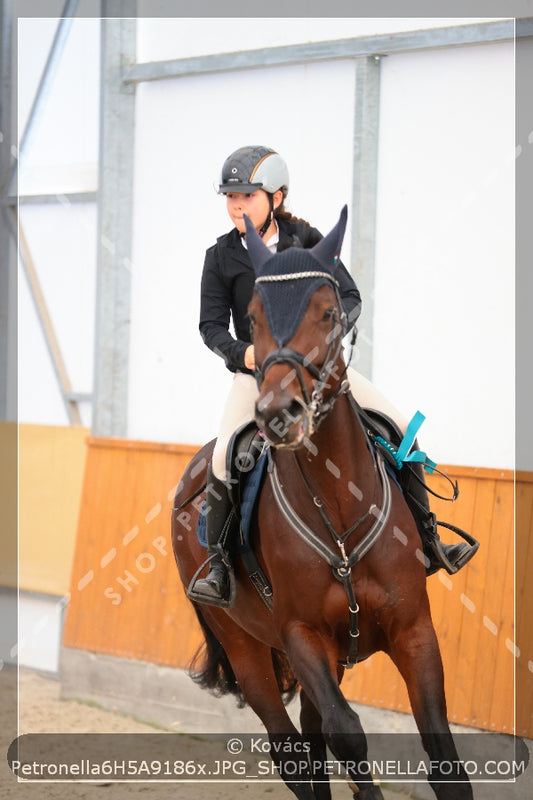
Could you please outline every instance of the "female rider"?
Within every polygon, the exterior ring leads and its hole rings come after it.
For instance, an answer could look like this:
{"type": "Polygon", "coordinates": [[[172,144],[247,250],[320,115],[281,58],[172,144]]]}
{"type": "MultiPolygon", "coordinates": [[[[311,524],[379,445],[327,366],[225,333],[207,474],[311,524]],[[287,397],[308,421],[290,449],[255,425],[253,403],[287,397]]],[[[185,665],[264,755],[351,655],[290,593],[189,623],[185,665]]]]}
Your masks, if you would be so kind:
{"type": "MultiPolygon", "coordinates": [[[[283,206],[290,185],[286,163],[277,152],[265,146],[246,146],[234,151],[223,164],[218,189],[219,193],[225,195],[228,214],[234,227],[206,252],[201,284],[200,332],[206,345],[225,360],[226,366],[235,375],[225,406],[211,463],[208,467],[207,479],[209,512],[206,517],[208,551],[211,556],[209,575],[196,581],[193,590],[195,599],[222,605],[228,593],[227,569],[217,542],[232,505],[226,489],[226,451],[229,440],[238,427],[253,419],[258,390],[254,375],[255,362],[247,311],[254,287],[255,275],[247,250],[243,215],[247,215],[269,249],[274,253],[292,246],[311,248],[322,238],[321,233],[306,222],[293,216],[283,206]],[[235,337],[229,332],[230,320],[233,324],[235,337]]],[[[381,411],[394,420],[404,434],[408,423],[371,383],[349,366],[346,374],[352,392],[361,406],[381,411]]],[[[361,312],[361,298],[354,281],[343,265],[339,264],[336,277],[340,285],[340,296],[351,330],[361,312]]],[[[434,570],[447,565],[439,557],[442,548],[451,565],[463,566],[466,545],[443,546],[439,540],[439,549],[428,554],[434,570]]]]}

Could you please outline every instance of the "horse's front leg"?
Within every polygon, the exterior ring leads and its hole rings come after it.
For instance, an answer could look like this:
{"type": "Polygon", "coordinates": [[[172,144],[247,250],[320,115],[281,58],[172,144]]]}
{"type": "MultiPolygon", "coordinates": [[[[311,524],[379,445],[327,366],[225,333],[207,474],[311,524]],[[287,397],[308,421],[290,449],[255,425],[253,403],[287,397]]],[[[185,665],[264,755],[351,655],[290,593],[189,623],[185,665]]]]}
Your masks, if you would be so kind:
{"type": "Polygon", "coordinates": [[[300,721],[303,739],[308,747],[308,755],[311,771],[314,793],[317,800],[331,800],[331,791],[326,767],[327,755],[326,743],[322,731],[322,718],[303,689],[300,694],[301,709],[300,714],[300,721]]]}
{"type": "Polygon", "coordinates": [[[427,753],[434,768],[430,772],[429,782],[439,800],[472,800],[473,796],[471,785],[465,771],[460,762],[447,719],[442,661],[436,636],[429,613],[408,630],[403,630],[401,635],[391,646],[390,655],[403,677],[407,687],[414,717],[421,736],[423,746],[427,753]],[[450,775],[449,766],[443,771],[439,765],[444,763],[457,765],[457,771],[450,775]]]}
{"type": "Polygon", "coordinates": [[[330,639],[324,637],[304,623],[296,622],[289,625],[283,633],[284,644],[292,667],[310,703],[316,708],[321,722],[321,732],[327,745],[337,760],[344,765],[349,776],[356,784],[360,791],[353,796],[358,800],[383,800],[383,795],[368,773],[360,774],[356,765],[368,763],[367,752],[367,741],[358,716],[345,699],[339,687],[337,677],[337,649],[330,639]]]}

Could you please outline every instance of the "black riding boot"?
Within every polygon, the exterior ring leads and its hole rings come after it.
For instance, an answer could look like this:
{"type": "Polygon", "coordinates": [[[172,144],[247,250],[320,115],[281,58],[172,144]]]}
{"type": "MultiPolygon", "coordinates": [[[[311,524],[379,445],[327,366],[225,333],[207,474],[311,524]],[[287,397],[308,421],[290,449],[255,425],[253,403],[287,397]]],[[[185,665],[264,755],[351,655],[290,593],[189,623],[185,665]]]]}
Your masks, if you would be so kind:
{"type": "Polygon", "coordinates": [[[428,576],[443,568],[451,575],[463,567],[473,557],[480,544],[469,535],[467,541],[452,545],[448,545],[441,542],[437,529],[437,522],[435,514],[431,512],[427,490],[425,484],[424,469],[421,463],[412,462],[403,466],[400,475],[400,480],[406,501],[413,515],[422,540],[425,558],[426,570],[428,576]]]}
{"type": "Polygon", "coordinates": [[[204,578],[196,581],[193,588],[195,595],[204,595],[208,603],[209,599],[223,601],[228,599],[229,593],[229,582],[228,569],[224,561],[225,555],[222,545],[219,541],[226,521],[232,508],[231,502],[224,482],[215,477],[210,463],[207,470],[206,517],[206,533],[208,554],[211,558],[209,574],[204,578]]]}

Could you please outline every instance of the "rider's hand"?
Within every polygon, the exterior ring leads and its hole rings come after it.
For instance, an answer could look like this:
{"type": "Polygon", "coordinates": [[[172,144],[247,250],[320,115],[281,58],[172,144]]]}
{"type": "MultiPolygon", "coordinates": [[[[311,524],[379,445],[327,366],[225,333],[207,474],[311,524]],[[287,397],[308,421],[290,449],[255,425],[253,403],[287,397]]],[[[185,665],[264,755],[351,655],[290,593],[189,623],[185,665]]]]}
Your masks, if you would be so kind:
{"type": "Polygon", "coordinates": [[[245,367],[250,370],[255,370],[255,361],[254,346],[250,345],[245,351],[244,360],[245,367]]]}

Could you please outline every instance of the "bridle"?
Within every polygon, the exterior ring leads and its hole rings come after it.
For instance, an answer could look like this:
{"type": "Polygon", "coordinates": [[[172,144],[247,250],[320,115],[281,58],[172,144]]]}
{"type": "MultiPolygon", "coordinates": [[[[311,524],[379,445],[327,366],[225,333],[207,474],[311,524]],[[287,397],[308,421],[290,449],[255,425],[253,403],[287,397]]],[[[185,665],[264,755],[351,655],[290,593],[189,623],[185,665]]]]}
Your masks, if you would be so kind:
{"type": "MultiPolygon", "coordinates": [[[[348,319],[342,305],[338,283],[329,272],[311,271],[257,277],[256,283],[268,283],[310,278],[325,278],[334,290],[337,305],[331,316],[331,329],[327,335],[328,347],[322,366],[316,365],[313,361],[313,350],[307,355],[288,347],[280,347],[269,354],[260,365],[256,365],[255,376],[259,390],[269,369],[275,365],[284,364],[289,365],[298,380],[303,399],[303,403],[309,423],[309,436],[316,430],[320,423],[329,413],[338,397],[347,391],[349,387],[346,379],[341,380],[337,389],[326,397],[325,392],[330,386],[329,380],[341,351],[343,339],[348,330],[348,319]],[[313,391],[309,393],[304,378],[304,369],[316,380],[313,391]]],[[[355,330],[353,331],[351,347],[355,342],[355,330]]],[[[344,366],[343,373],[347,372],[344,366]]]]}

